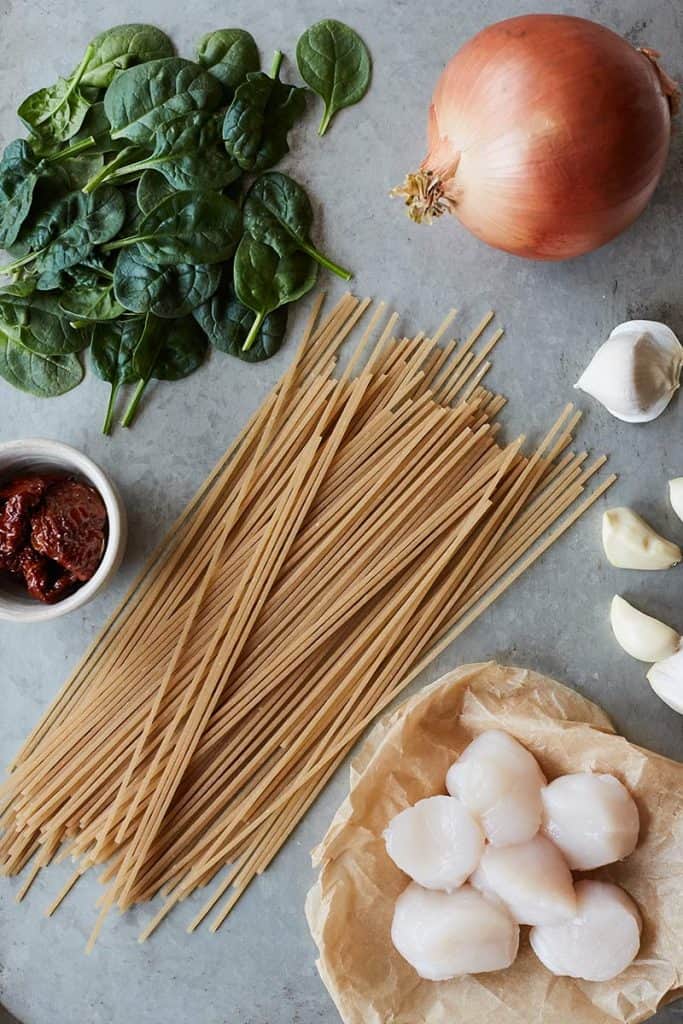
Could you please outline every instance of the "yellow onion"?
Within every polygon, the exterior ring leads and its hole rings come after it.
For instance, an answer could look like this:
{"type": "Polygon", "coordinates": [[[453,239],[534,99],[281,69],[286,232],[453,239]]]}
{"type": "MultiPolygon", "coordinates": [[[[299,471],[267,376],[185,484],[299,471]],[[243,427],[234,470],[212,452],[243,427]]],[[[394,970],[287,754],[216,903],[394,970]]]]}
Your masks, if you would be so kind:
{"type": "Polygon", "coordinates": [[[453,213],[472,233],[494,247],[528,258],[551,260],[570,258],[600,247],[628,227],[645,208],[662,173],[669,148],[672,116],[678,101],[678,89],[658,65],[656,51],[637,49],[612,31],[589,20],[563,15],[527,15],[499,22],[484,29],[460,49],[444,69],[434,92],[428,120],[428,153],[421,166],[395,193],[404,196],[413,220],[427,222],[445,213],[453,213]]]}

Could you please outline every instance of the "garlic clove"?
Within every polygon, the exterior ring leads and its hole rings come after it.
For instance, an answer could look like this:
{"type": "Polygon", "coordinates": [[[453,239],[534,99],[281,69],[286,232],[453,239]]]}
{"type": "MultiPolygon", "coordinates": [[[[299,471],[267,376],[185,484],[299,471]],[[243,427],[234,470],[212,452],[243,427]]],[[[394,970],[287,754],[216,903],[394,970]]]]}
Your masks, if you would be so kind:
{"type": "Polygon", "coordinates": [[[683,348],[674,333],[665,325],[656,321],[636,320],[618,325],[598,350],[575,386],[600,401],[612,415],[626,422],[649,422],[662,413],[679,386],[683,360],[683,348]]]}
{"type": "Polygon", "coordinates": [[[683,649],[651,666],[647,674],[647,678],[653,690],[662,701],[679,714],[683,714],[683,649]]]}
{"type": "Polygon", "coordinates": [[[681,637],[672,628],[658,620],[638,610],[618,595],[613,598],[610,611],[610,621],[616,640],[628,654],[639,660],[651,663],[667,659],[678,651],[681,637]]]}
{"type": "Polygon", "coordinates": [[[669,496],[671,505],[679,519],[683,520],[683,477],[679,477],[669,481],[669,496]]]}
{"type": "Polygon", "coordinates": [[[648,570],[660,570],[669,568],[681,561],[682,554],[679,546],[657,534],[641,516],[626,507],[617,507],[604,512],[602,522],[602,540],[605,553],[610,563],[617,568],[648,570]]]}

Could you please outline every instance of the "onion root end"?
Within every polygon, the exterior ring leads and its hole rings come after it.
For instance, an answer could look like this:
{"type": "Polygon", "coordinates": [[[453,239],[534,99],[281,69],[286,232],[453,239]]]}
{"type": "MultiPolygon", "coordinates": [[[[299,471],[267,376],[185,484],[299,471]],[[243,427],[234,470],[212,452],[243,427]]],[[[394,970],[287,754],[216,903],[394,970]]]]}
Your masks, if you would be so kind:
{"type": "Polygon", "coordinates": [[[447,194],[443,181],[433,171],[422,169],[417,172],[408,174],[403,185],[393,188],[390,195],[403,198],[411,219],[417,223],[431,223],[433,219],[454,211],[456,203],[452,196],[447,194]]]}

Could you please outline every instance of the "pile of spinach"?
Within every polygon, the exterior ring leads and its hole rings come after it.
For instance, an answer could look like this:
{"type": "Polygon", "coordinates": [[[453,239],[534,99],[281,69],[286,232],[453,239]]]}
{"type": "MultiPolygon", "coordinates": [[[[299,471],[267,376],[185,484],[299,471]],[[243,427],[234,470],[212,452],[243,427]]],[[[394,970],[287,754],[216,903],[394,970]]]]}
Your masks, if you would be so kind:
{"type": "MultiPolygon", "coordinates": [[[[0,292],[0,376],[14,386],[44,398],[59,395],[78,385],[84,376],[79,354],[89,347],[91,368],[111,388],[103,430],[110,433],[121,388],[133,388],[120,423],[130,426],[150,380],[175,381],[199,368],[210,346],[249,362],[270,358],[286,337],[287,307],[314,286],[320,265],[347,280],[352,275],[318,250],[310,239],[314,213],[304,188],[273,168],[289,150],[288,134],[304,116],[309,89],[281,81],[282,55],[278,50],[268,70],[261,70],[257,44],[245,29],[221,29],[207,34],[198,42],[194,61],[177,56],[171,40],[155,26],[131,24],[111,28],[92,39],[74,72],[26,98],[17,110],[29,136],[9,143],[0,159],[0,245],[10,256],[0,273],[12,279],[0,292]]],[[[328,19],[305,31],[297,45],[297,61],[302,78],[325,102],[321,135],[336,111],[361,99],[368,86],[371,70],[368,50],[353,29],[328,19]]]]}

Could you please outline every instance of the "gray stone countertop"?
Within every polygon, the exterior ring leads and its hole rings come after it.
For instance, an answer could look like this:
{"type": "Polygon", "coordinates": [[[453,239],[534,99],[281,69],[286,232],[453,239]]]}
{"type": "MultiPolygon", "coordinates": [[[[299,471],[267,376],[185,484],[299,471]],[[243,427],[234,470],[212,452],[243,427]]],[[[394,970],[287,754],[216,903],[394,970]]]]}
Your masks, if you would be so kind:
{"type": "MultiPolygon", "coordinates": [[[[485,247],[453,222],[424,229],[409,222],[387,191],[422,159],[427,107],[439,71],[458,46],[485,24],[530,9],[520,0],[436,0],[421,5],[407,0],[279,0],[236,0],[230,5],[172,0],[0,0],[0,144],[20,134],[14,111],[23,96],[69,70],[91,36],[114,23],[146,20],[164,28],[188,57],[197,38],[211,28],[232,24],[251,29],[265,57],[277,47],[287,54],[283,77],[297,76],[291,62],[299,32],[322,16],[337,16],[358,28],[371,48],[375,66],[373,87],[361,105],[341,113],[323,141],[316,136],[317,105],[295,131],[284,167],[309,187],[316,210],[315,236],[339,261],[354,268],[357,291],[387,300],[404,315],[405,331],[433,328],[452,304],[461,308],[465,324],[492,306],[507,329],[489,380],[510,398],[504,417],[510,438],[523,428],[535,440],[572,397],[587,412],[580,436],[582,446],[609,453],[620,479],[609,500],[637,508],[661,531],[682,543],[683,527],[667,504],[667,480],[683,474],[682,414],[679,398],[658,421],[643,427],[621,424],[572,387],[594,350],[615,324],[635,316],[665,320],[683,338],[683,302],[681,205],[683,143],[679,124],[664,179],[647,211],[625,235],[588,257],[556,265],[521,261],[485,247]]],[[[180,912],[142,948],[134,941],[148,913],[136,911],[108,925],[92,957],[82,956],[99,885],[87,878],[49,924],[41,912],[70,869],[63,864],[39,880],[21,909],[14,902],[17,881],[0,885],[0,1001],[25,1024],[334,1024],[338,1017],[314,969],[315,952],[303,915],[304,897],[314,878],[308,856],[347,790],[347,768],[339,771],[266,874],[253,884],[217,938],[203,930],[188,938],[180,912]]],[[[84,610],[53,623],[20,627],[0,623],[0,760],[5,764],[43,710],[150,550],[288,363],[304,313],[300,308],[285,349],[270,362],[251,367],[216,353],[202,370],[180,385],[155,386],[133,431],[105,440],[99,432],[107,388],[91,375],[75,392],[45,403],[0,385],[0,441],[39,435],[62,440],[83,449],[118,480],[130,514],[130,543],[123,569],[111,589],[84,610]]],[[[491,658],[547,672],[599,702],[629,739],[677,759],[683,757],[682,720],[658,701],[644,679],[643,667],[623,653],[610,636],[608,602],[617,591],[683,631],[680,567],[667,573],[622,573],[607,565],[599,544],[599,505],[422,676],[417,687],[461,663],[491,658]]],[[[683,79],[683,13],[679,0],[537,0],[532,8],[591,16],[639,43],[663,51],[669,72],[683,79]]],[[[664,1009],[654,1019],[660,1024],[681,1020],[681,1004],[664,1009]]],[[[324,280],[332,297],[342,293],[338,281],[324,280]]]]}

